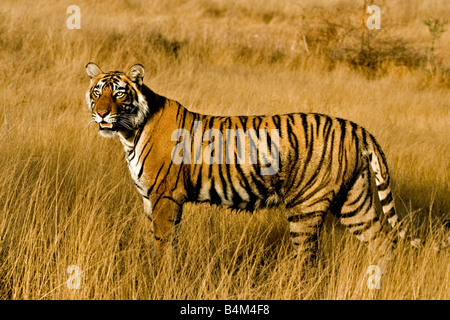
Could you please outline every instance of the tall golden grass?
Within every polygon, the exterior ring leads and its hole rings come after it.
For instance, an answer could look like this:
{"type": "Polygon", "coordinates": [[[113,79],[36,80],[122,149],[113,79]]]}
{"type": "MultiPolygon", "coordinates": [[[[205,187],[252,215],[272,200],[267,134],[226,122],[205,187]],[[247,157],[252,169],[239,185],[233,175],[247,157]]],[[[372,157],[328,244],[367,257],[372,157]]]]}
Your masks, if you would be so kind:
{"type": "Polygon", "coordinates": [[[442,73],[429,73],[427,58],[430,35],[422,19],[449,17],[449,1],[381,1],[382,29],[371,31],[361,28],[363,1],[254,1],[197,0],[143,1],[15,1],[3,0],[0,11],[0,71],[2,76],[0,118],[0,296],[4,299],[449,299],[449,252],[432,250],[446,235],[440,222],[449,215],[450,93],[445,66],[450,62],[450,31],[437,40],[435,52],[442,73]],[[84,98],[89,82],[83,68],[89,60],[96,62],[105,70],[125,70],[134,63],[142,63],[148,69],[144,82],[156,92],[177,100],[194,111],[212,114],[269,114],[293,112],[319,112],[350,119],[362,125],[375,135],[385,151],[393,178],[397,211],[412,222],[413,230],[425,239],[423,247],[416,250],[400,242],[390,273],[381,277],[381,290],[367,288],[369,259],[367,248],[347,233],[331,215],[327,219],[321,240],[319,267],[305,279],[301,279],[298,266],[289,257],[289,240],[287,223],[282,210],[263,210],[252,215],[206,205],[186,205],[178,236],[179,250],[175,257],[156,263],[152,260],[150,238],[145,228],[141,201],[133,186],[119,141],[100,137],[95,126],[88,126],[90,118],[84,98]],[[66,9],[73,3],[81,8],[81,30],[68,30],[66,9]],[[68,288],[68,266],[76,265],[81,273],[79,289],[68,288]],[[368,41],[370,64],[355,60],[368,41]]]}

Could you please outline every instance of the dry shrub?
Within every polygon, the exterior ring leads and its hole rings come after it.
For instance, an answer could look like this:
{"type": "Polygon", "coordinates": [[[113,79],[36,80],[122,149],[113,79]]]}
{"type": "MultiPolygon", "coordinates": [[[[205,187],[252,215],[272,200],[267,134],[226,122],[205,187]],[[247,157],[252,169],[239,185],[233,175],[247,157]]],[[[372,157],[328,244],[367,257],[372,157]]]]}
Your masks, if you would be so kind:
{"type": "Polygon", "coordinates": [[[309,9],[302,17],[303,32],[310,51],[323,56],[327,59],[330,68],[334,68],[336,64],[343,63],[354,69],[362,72],[370,78],[386,74],[386,65],[404,66],[410,69],[418,69],[425,66],[427,59],[426,50],[409,41],[398,36],[394,36],[384,30],[385,26],[380,30],[370,30],[366,27],[365,22],[368,16],[359,14],[357,8],[336,6],[331,9],[314,7],[309,9]]]}

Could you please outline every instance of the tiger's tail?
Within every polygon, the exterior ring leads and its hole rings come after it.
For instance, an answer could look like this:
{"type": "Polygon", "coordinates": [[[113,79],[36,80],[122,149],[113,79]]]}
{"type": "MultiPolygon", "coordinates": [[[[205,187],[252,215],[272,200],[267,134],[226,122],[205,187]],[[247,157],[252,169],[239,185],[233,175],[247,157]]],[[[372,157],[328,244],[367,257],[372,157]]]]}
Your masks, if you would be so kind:
{"type": "Polygon", "coordinates": [[[391,183],[390,175],[388,170],[386,158],[380,147],[372,135],[370,137],[371,141],[368,148],[368,156],[371,168],[374,174],[378,197],[379,198],[384,216],[394,230],[396,230],[397,234],[401,239],[405,239],[409,241],[413,247],[418,247],[422,244],[422,239],[412,237],[408,235],[407,236],[408,228],[404,223],[402,223],[395,209],[395,202],[393,197],[390,183],[391,183]]]}

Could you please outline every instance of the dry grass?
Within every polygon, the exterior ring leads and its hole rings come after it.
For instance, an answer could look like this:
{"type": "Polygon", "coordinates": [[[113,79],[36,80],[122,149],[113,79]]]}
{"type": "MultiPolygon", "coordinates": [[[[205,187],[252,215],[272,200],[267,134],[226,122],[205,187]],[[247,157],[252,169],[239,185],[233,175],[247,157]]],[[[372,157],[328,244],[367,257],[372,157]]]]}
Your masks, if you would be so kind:
{"type": "MultiPolygon", "coordinates": [[[[5,80],[1,87],[0,130],[0,297],[4,299],[412,299],[449,299],[449,252],[434,252],[431,248],[445,236],[439,221],[449,215],[450,94],[447,78],[428,74],[423,58],[431,40],[422,19],[449,16],[449,1],[382,1],[382,29],[371,40],[371,49],[384,55],[369,58],[377,63],[368,69],[352,58],[358,51],[361,4],[348,1],[304,1],[301,6],[289,1],[210,1],[118,1],[110,0],[108,5],[78,0],[81,11],[81,30],[68,30],[66,9],[72,2],[42,2],[3,1],[0,13],[0,73],[5,80]],[[366,269],[370,264],[366,248],[342,229],[333,217],[328,218],[321,243],[321,262],[319,268],[305,281],[300,280],[298,266],[288,258],[289,240],[286,221],[281,210],[263,211],[252,214],[238,214],[205,205],[189,205],[185,208],[179,236],[180,251],[175,258],[155,266],[150,253],[151,244],[145,230],[141,202],[134,188],[118,141],[103,139],[87,124],[90,118],[83,98],[89,82],[83,68],[88,61],[94,61],[106,70],[127,68],[138,61],[147,67],[146,84],[157,92],[178,100],[195,111],[213,114],[236,114],[304,112],[319,112],[351,119],[369,129],[384,148],[393,176],[398,212],[412,219],[418,233],[427,240],[419,251],[400,244],[391,273],[382,278],[382,290],[368,290],[366,269]],[[76,264],[82,272],[80,289],[68,289],[67,267],[76,264]]],[[[450,31],[436,42],[436,55],[443,66],[450,64],[450,31]]]]}

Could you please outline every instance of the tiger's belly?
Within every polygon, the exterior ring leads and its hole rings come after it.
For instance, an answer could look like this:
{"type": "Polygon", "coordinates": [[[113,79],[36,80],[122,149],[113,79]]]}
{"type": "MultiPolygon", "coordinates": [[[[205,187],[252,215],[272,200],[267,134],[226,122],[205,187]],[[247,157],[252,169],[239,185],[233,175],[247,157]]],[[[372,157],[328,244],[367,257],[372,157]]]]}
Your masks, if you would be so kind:
{"type": "Polygon", "coordinates": [[[234,166],[228,168],[225,165],[221,166],[216,166],[211,170],[207,167],[196,168],[190,167],[190,176],[186,183],[187,201],[194,202],[204,202],[217,205],[221,205],[235,209],[243,209],[249,211],[253,211],[260,208],[271,207],[281,204],[283,201],[283,193],[279,176],[257,176],[253,169],[247,170],[248,168],[243,167],[243,171],[239,173],[234,166]]]}

